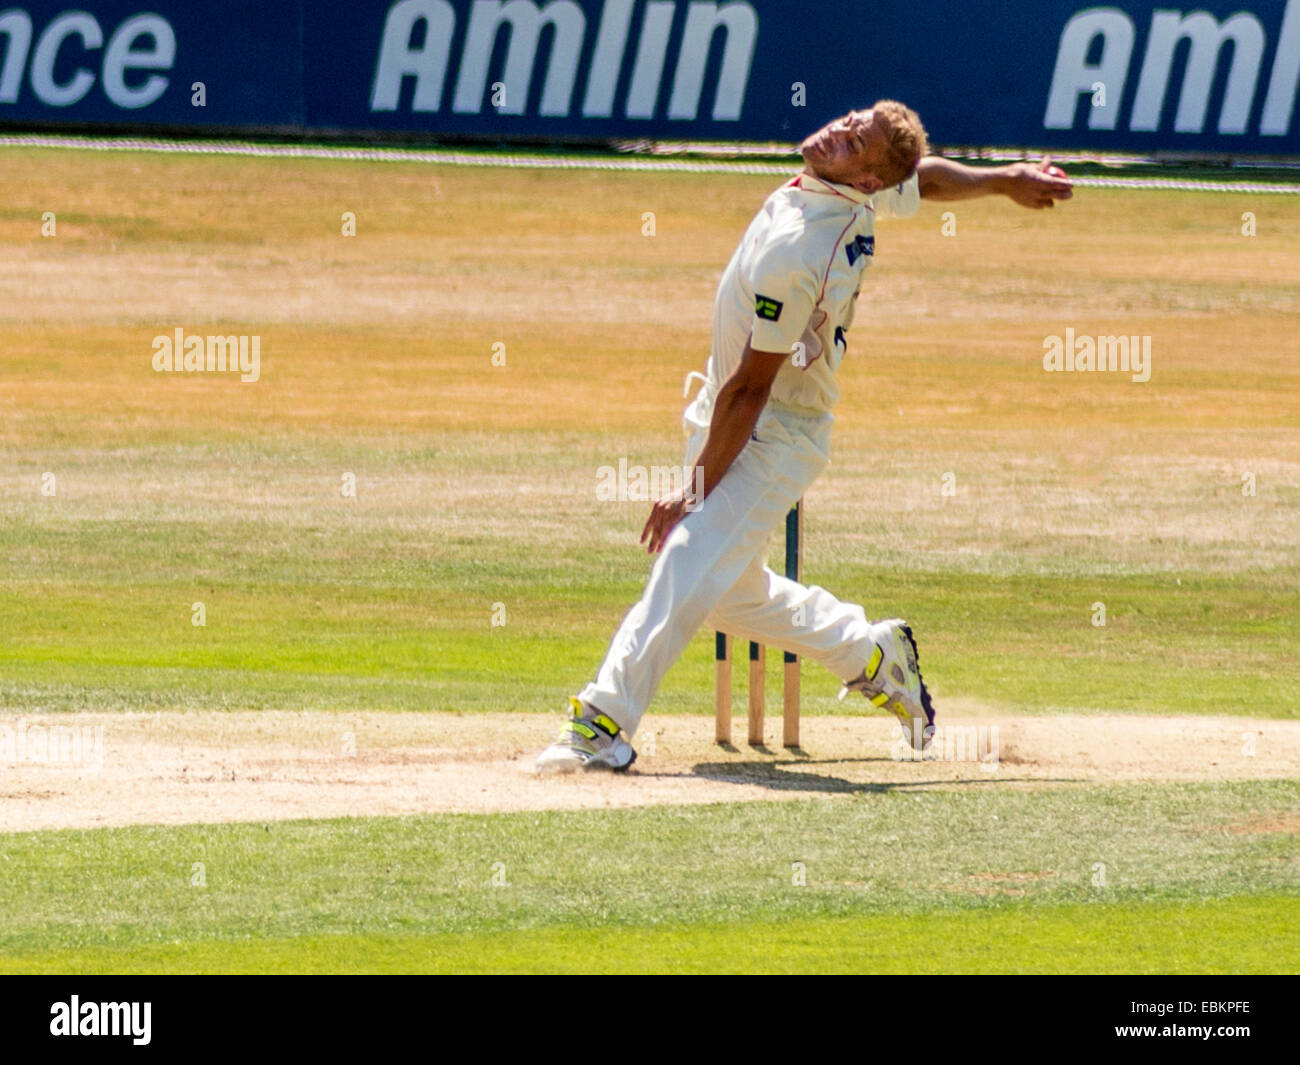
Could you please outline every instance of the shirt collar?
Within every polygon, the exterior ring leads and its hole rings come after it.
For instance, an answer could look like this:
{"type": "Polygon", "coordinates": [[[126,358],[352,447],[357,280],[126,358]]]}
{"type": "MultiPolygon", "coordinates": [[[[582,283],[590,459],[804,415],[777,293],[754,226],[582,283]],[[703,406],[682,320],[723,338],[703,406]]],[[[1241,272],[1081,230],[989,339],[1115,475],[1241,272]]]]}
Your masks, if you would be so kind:
{"type": "Polygon", "coordinates": [[[819,178],[807,172],[801,172],[795,179],[799,187],[810,191],[842,196],[856,204],[863,204],[870,205],[876,193],[868,194],[850,186],[832,182],[819,178]]]}

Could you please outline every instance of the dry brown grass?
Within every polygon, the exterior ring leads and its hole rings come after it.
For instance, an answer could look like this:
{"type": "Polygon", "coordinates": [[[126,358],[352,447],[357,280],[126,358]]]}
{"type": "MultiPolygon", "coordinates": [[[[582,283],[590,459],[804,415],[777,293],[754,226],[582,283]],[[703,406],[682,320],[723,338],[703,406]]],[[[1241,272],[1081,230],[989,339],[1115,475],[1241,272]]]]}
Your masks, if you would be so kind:
{"type": "MultiPolygon", "coordinates": [[[[53,461],[104,466],[113,476],[69,483],[69,498],[279,510],[309,505],[323,471],[284,467],[285,455],[367,449],[437,456],[385,472],[370,488],[391,522],[417,521],[449,535],[462,528],[557,536],[556,500],[589,498],[594,467],[622,454],[650,464],[677,460],[681,379],[707,356],[713,289],[738,235],[774,181],[764,177],[465,169],[411,165],[10,150],[1,153],[0,335],[5,345],[0,442],[10,458],[0,488],[22,499],[32,476],[53,461]],[[262,380],[255,385],[151,372],[150,338],[176,327],[263,335],[262,380]],[[257,498],[249,501],[243,464],[265,458],[257,498]],[[39,237],[41,211],[59,214],[59,236],[39,237]],[[339,236],[342,211],[357,212],[357,238],[339,236]],[[657,236],[641,236],[642,212],[656,212],[657,236]],[[492,344],[506,344],[507,366],[491,366],[492,344]],[[433,505],[450,491],[458,507],[433,505]]],[[[998,201],[925,206],[917,220],[883,224],[845,363],[835,465],[811,495],[816,535],[894,560],[917,551],[947,560],[1049,557],[1074,545],[1119,565],[1232,571],[1293,566],[1300,538],[1300,382],[1294,324],[1300,314],[1300,198],[1088,190],[1051,212],[1032,213],[998,201]],[[1071,326],[1079,333],[1151,334],[1156,368],[1147,385],[1116,375],[1045,374],[1040,367],[1043,337],[1071,326]],[[1240,235],[1241,211],[1257,213],[1259,236],[1240,235]],[[941,235],[940,211],[956,211],[957,237],[941,235]],[[890,521],[864,523],[864,499],[888,513],[890,521]],[[957,497],[939,496],[943,473],[957,475],[957,497]],[[1241,496],[1244,473],[1256,474],[1258,497],[1241,496]]],[[[625,535],[596,521],[589,536],[625,535]]]]}

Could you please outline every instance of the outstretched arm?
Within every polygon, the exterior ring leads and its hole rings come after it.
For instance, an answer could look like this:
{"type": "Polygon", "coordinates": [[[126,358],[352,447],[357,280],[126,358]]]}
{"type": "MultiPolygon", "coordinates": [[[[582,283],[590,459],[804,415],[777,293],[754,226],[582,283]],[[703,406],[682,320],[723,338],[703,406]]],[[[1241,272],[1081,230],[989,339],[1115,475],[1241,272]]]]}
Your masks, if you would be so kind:
{"type": "Polygon", "coordinates": [[[937,156],[926,156],[918,165],[919,192],[922,198],[940,201],[962,200],[988,195],[1005,195],[1022,206],[1033,208],[1052,207],[1056,201],[1072,197],[1072,183],[1064,173],[1051,165],[1050,157],[1046,157],[1039,163],[1018,163],[997,167],[972,167],[937,156]]]}

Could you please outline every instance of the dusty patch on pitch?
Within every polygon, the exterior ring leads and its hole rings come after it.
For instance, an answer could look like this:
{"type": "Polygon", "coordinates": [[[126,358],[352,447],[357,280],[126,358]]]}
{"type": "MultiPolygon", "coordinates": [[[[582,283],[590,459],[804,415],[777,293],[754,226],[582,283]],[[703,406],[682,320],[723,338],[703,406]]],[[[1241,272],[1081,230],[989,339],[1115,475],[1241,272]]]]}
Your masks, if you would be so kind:
{"type": "Polygon", "coordinates": [[[1273,834],[1300,835],[1300,814],[1293,813],[1270,816],[1257,816],[1228,825],[1226,830],[1235,834],[1273,834]]]}
{"type": "Polygon", "coordinates": [[[1062,875],[1058,870],[1044,871],[999,873],[985,872],[969,874],[960,882],[947,885],[947,889],[952,892],[985,896],[1022,897],[1027,894],[1027,888],[1020,885],[1031,885],[1037,882],[1057,879],[1062,875]]]}
{"type": "MultiPolygon", "coordinates": [[[[737,747],[725,750],[711,743],[712,721],[700,717],[656,716],[635,737],[640,759],[630,773],[538,778],[531,769],[534,756],[554,735],[557,719],[543,715],[426,713],[176,713],[0,716],[10,739],[23,730],[23,747],[0,746],[0,832],[154,823],[171,824],[428,813],[587,809],[879,793],[900,788],[1065,786],[1092,781],[1172,781],[1294,777],[1300,760],[1300,723],[1229,718],[1163,718],[1110,715],[1013,716],[987,713],[975,704],[947,703],[946,728],[936,739],[939,759],[923,762],[900,760],[893,721],[882,717],[807,717],[801,752],[744,746],[744,721],[736,721],[737,747]]],[[[780,722],[768,724],[774,742],[780,722]]]]}

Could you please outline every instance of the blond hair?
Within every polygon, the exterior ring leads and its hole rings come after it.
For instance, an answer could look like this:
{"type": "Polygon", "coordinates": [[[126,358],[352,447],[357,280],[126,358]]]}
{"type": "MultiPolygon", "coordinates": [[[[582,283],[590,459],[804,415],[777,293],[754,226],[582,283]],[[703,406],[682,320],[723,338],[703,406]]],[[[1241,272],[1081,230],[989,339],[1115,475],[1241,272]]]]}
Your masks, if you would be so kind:
{"type": "Polygon", "coordinates": [[[929,153],[928,137],[919,117],[915,111],[894,100],[879,100],[871,106],[877,126],[883,130],[887,141],[886,152],[876,172],[885,187],[899,184],[911,176],[920,160],[929,153]]]}

